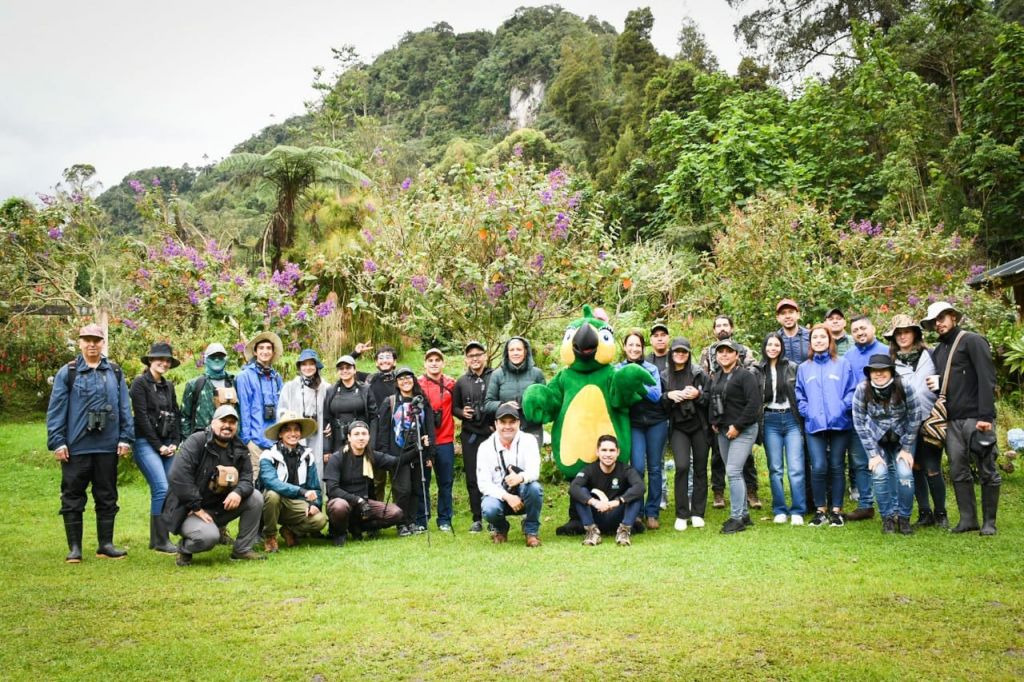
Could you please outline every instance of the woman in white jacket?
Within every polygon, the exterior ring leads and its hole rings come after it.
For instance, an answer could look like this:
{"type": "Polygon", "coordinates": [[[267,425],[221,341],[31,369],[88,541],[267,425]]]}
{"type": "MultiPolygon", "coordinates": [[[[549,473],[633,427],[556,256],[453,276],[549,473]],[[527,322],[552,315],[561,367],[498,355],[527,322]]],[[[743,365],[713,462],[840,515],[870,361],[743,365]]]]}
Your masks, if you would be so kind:
{"type": "MultiPolygon", "coordinates": [[[[923,341],[923,330],[910,315],[900,314],[894,317],[889,330],[882,335],[890,344],[890,356],[895,362],[897,374],[905,384],[912,387],[916,397],[919,410],[918,418],[922,421],[927,418],[937,398],[936,394],[927,387],[926,378],[937,373],[929,351],[923,341]]],[[[916,444],[913,469],[918,515],[915,527],[938,526],[944,528],[949,527],[945,504],[946,491],[941,466],[942,449],[925,441],[919,432],[916,444]]]]}
{"type": "Polygon", "coordinates": [[[285,413],[297,414],[305,418],[316,420],[318,429],[304,440],[305,447],[313,454],[319,480],[322,481],[324,463],[323,452],[323,402],[328,384],[322,380],[320,373],[323,365],[316,351],[308,348],[301,352],[297,361],[298,375],[284,384],[281,392],[277,409],[278,419],[285,413]]]}

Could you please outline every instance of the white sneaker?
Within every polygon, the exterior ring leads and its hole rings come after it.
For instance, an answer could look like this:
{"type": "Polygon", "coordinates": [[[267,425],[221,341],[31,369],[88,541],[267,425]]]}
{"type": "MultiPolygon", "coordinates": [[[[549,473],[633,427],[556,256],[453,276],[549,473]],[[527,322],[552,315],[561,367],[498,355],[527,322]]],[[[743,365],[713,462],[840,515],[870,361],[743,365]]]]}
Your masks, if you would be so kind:
{"type": "Polygon", "coordinates": [[[705,526],[705,522],[703,518],[698,516],[694,516],[690,518],[691,525],[695,528],[702,528],[705,526]]]}
{"type": "Polygon", "coordinates": [[[685,519],[678,518],[675,520],[674,529],[677,531],[685,531],[687,528],[687,520],[685,519]]]}
{"type": "Polygon", "coordinates": [[[802,516],[794,514],[791,518],[790,522],[792,526],[800,526],[804,525],[804,521],[802,516]]]}
{"type": "Polygon", "coordinates": [[[787,520],[786,514],[782,513],[775,515],[773,521],[777,524],[785,524],[787,520]]]}

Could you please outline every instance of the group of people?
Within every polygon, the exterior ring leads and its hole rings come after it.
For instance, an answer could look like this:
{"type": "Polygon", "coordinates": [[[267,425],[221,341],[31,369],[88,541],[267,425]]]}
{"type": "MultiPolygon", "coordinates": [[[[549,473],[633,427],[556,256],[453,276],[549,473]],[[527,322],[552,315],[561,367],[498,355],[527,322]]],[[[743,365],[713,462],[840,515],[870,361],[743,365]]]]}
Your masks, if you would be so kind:
{"type": "MultiPolygon", "coordinates": [[[[71,564],[82,560],[83,512],[90,483],[95,505],[99,557],[119,559],[127,553],[112,542],[117,503],[117,457],[131,454],[150,486],[150,549],[176,555],[178,565],[190,565],[194,554],[230,543],[232,560],[259,560],[258,541],[270,553],[325,531],[336,546],[395,526],[400,537],[423,533],[432,516],[430,489],[436,475],[436,528],[452,533],[457,420],[473,534],[482,532],[486,521],[495,544],[508,541],[510,515],[523,515],[522,529],[527,546],[540,546],[542,425],[526,421],[521,404],[527,387],[546,382],[524,337],[507,340],[499,367],[490,369],[484,344],[472,340],[464,346],[465,373],[456,380],[444,374],[446,355],[437,347],[425,352],[423,376],[397,364],[398,352],[387,345],[376,350],[374,373],[358,372],[355,359],[373,348],[364,343],[335,362],[336,380],[322,377],[323,363],[314,349],[300,352],[294,378],[286,382],[274,366],[284,351],[274,332],[259,333],[245,348],[246,362],[236,376],[228,372],[225,346],[212,342],[203,353],[203,373],[186,384],[180,407],[168,372],[179,364],[169,343],[154,343],[142,360],[146,370],[128,385],[120,368],[103,355],[103,328],[89,324],[79,331],[79,355],[56,373],[47,416],[48,446],[62,466],[61,504],[71,564]],[[238,536],[232,539],[226,525],[238,518],[238,536]]],[[[668,495],[663,466],[666,447],[672,450],[675,530],[705,527],[710,461],[712,505],[725,508],[725,487],[729,488],[729,515],[720,532],[739,533],[754,525],[748,510],[760,507],[752,448],[762,442],[768,461],[773,522],[826,527],[873,518],[877,506],[884,532],[910,534],[914,498],[919,506],[916,526],[948,526],[940,454],[947,453],[960,518],[952,531],[995,534],[1000,481],[995,465],[994,369],[987,340],[960,328],[961,311],[947,303],[934,303],[920,322],[897,314],[881,342],[869,317],[853,317],[848,336],[843,311],[836,309],[808,329],[800,326],[800,305],[786,298],[775,306],[780,328],[765,337],[760,355],[735,340],[733,319],[721,314],[714,322],[715,341],[694,360],[691,343],[658,322],[646,334],[633,329],[622,340],[625,362],[640,364],[655,379],[645,398],[631,407],[631,462],[622,464],[615,435],[603,435],[594,446],[595,459],[570,482],[571,505],[583,529],[584,545],[597,545],[604,533],[629,546],[632,532],[657,529],[668,495]],[[974,475],[982,482],[982,523],[977,520],[974,475]],[[844,514],[848,475],[856,508],[844,514]],[[925,346],[924,331],[939,335],[934,348],[925,346]]]]}

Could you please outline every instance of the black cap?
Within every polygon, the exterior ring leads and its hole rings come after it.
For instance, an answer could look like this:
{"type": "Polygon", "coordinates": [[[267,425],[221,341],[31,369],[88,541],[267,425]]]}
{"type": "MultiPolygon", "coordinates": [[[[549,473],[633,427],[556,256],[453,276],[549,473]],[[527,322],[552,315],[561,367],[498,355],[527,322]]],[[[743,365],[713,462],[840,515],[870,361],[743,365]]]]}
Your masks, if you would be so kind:
{"type": "Polygon", "coordinates": [[[720,349],[724,348],[728,348],[738,353],[739,351],[739,347],[736,342],[731,339],[724,339],[715,344],[715,352],[717,353],[720,349]]]}
{"type": "Polygon", "coordinates": [[[486,352],[486,348],[482,342],[475,340],[471,340],[467,342],[464,348],[464,354],[468,354],[472,348],[476,348],[483,352],[486,352]]]}
{"type": "Polygon", "coordinates": [[[408,375],[415,379],[415,373],[407,366],[401,366],[395,373],[395,378],[396,380],[404,375],[408,375]]]}
{"type": "Polygon", "coordinates": [[[684,349],[688,352],[692,352],[692,348],[690,343],[688,339],[684,337],[676,337],[672,339],[670,346],[670,351],[676,351],[674,350],[684,349]]]}
{"type": "Polygon", "coordinates": [[[845,320],[845,315],[841,309],[837,307],[833,307],[825,314],[825,319],[827,319],[833,315],[837,314],[845,320]]]}
{"type": "Polygon", "coordinates": [[[517,421],[520,419],[519,410],[508,403],[502,403],[496,411],[495,420],[505,417],[514,417],[517,421]]]}

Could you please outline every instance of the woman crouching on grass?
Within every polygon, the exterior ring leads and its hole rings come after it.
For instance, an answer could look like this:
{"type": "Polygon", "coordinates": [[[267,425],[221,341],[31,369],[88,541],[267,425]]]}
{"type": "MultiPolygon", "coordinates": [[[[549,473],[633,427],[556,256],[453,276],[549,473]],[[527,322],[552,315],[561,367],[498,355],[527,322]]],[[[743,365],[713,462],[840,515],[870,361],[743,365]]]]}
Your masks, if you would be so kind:
{"type": "Polygon", "coordinates": [[[866,378],[856,389],[853,402],[853,419],[855,428],[868,456],[868,466],[872,479],[872,489],[883,520],[883,533],[895,533],[897,528],[902,535],[913,534],[910,521],[914,497],[913,454],[921,420],[913,387],[903,383],[896,373],[894,361],[887,355],[872,355],[864,371],[866,378]]]}

